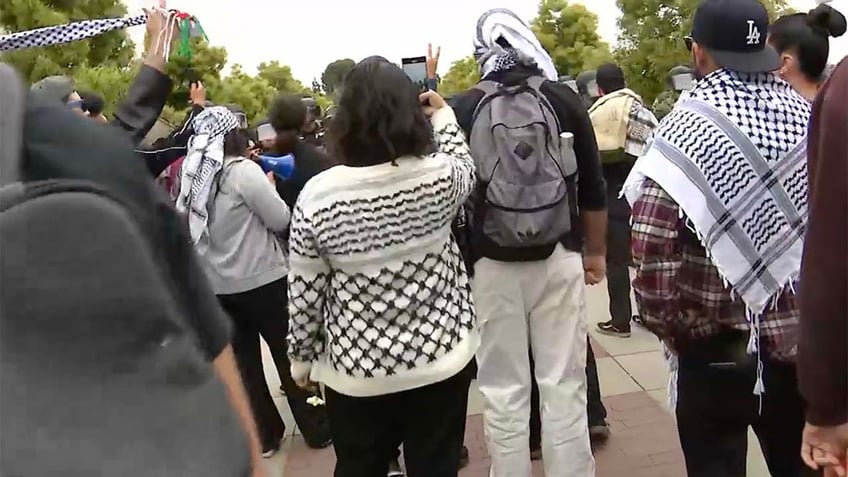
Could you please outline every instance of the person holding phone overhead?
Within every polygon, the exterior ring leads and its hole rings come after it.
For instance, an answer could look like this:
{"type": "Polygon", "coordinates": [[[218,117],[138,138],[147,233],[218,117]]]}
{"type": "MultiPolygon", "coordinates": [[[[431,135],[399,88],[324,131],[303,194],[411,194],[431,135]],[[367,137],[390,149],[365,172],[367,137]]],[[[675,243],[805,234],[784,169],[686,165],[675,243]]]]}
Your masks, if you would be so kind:
{"type": "Polygon", "coordinates": [[[294,380],[304,387],[313,387],[312,381],[324,383],[337,460],[336,477],[387,475],[389,462],[402,444],[409,477],[453,477],[457,476],[465,422],[470,377],[466,370],[480,342],[467,272],[449,228],[475,184],[475,167],[451,107],[435,92],[419,94],[417,86],[396,66],[383,59],[371,57],[359,63],[349,72],[329,137],[330,150],[344,163],[315,176],[305,187],[295,207],[292,220],[289,282],[290,312],[289,352],[294,380]]]}

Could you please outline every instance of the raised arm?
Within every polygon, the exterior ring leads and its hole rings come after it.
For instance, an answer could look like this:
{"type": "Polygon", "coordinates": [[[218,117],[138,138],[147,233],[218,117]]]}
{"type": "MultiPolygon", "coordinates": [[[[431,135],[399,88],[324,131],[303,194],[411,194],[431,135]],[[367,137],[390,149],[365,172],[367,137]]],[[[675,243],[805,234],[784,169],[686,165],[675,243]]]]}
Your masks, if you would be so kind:
{"type": "Polygon", "coordinates": [[[476,168],[464,135],[451,108],[434,92],[428,92],[421,96],[429,95],[439,99],[431,101],[440,101],[430,116],[434,132],[434,139],[437,146],[437,154],[441,154],[449,157],[452,180],[451,197],[452,206],[457,208],[464,203],[475,187],[476,181],[476,168]]]}
{"type": "Polygon", "coordinates": [[[165,73],[165,36],[159,34],[168,20],[164,13],[155,9],[148,13],[147,30],[148,43],[146,45],[144,63],[125,97],[117,105],[112,124],[122,129],[129,134],[133,145],[138,145],[153,127],[160,115],[173,86],[171,80],[165,73]]]}

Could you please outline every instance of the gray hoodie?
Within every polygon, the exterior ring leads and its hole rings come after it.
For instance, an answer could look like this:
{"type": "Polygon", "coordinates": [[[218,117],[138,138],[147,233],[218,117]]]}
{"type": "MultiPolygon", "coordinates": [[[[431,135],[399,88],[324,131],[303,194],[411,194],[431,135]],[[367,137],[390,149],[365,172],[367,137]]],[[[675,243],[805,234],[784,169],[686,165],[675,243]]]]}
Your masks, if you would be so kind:
{"type": "Polygon", "coordinates": [[[275,235],[288,229],[291,211],[281,198],[258,164],[247,158],[225,158],[223,169],[220,174],[212,203],[209,207],[209,247],[202,255],[208,277],[215,293],[219,295],[240,293],[252,290],[285,277],[288,271],[285,248],[275,235]]]}

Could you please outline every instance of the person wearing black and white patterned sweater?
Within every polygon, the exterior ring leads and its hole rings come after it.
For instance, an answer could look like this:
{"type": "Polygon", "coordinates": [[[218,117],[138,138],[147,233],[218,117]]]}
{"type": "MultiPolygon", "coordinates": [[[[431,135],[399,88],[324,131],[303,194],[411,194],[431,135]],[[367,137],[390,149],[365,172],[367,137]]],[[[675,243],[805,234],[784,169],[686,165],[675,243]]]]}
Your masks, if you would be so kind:
{"type": "Polygon", "coordinates": [[[344,163],[320,174],[308,183],[298,199],[291,226],[289,290],[290,312],[289,352],[294,380],[307,387],[310,381],[324,382],[337,459],[336,476],[361,475],[386,475],[388,463],[402,443],[408,476],[456,476],[463,436],[470,373],[466,370],[480,342],[467,272],[451,230],[451,223],[475,185],[475,166],[452,109],[434,91],[421,94],[400,68],[377,56],[359,63],[349,74],[329,136],[331,150],[344,163]]]}

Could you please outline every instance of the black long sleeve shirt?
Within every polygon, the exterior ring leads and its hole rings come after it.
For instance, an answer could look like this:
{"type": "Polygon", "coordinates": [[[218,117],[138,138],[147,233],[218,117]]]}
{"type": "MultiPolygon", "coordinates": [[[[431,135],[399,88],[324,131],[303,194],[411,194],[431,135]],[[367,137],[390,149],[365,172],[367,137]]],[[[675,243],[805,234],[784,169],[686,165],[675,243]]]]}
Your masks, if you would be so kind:
{"type": "MultiPolygon", "coordinates": [[[[541,91],[552,106],[558,118],[562,132],[571,132],[574,136],[574,151],[576,156],[578,169],[577,173],[579,185],[569,191],[569,199],[572,212],[572,229],[561,241],[564,246],[570,250],[581,252],[584,240],[582,223],[579,219],[580,211],[603,211],[607,205],[606,184],[601,165],[595,133],[590,119],[581,99],[569,86],[548,81],[543,84],[541,91]]],[[[459,123],[466,135],[470,139],[474,113],[484,94],[482,90],[473,89],[453,97],[451,103],[459,123]]],[[[517,68],[512,70],[492,73],[484,79],[508,85],[516,84],[540,72],[529,69],[517,68]]]]}

